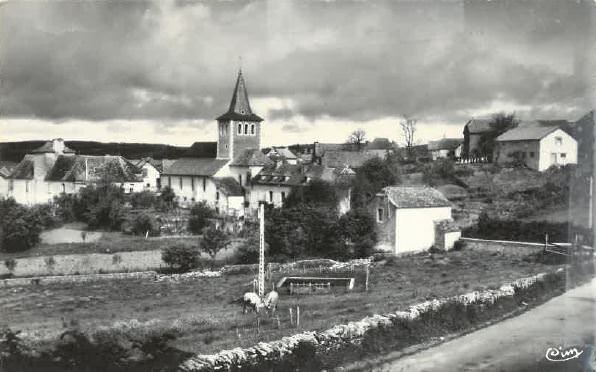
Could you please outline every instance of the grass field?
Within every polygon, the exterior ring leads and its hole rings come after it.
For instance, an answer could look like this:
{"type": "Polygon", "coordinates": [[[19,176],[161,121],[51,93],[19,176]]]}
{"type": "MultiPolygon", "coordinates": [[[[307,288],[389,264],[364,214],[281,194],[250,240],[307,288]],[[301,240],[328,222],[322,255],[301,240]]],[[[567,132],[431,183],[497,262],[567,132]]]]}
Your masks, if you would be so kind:
{"type": "MultiPolygon", "coordinates": [[[[397,310],[427,299],[465,293],[470,291],[497,287],[505,282],[540,272],[556,270],[557,266],[548,266],[519,259],[480,252],[460,251],[446,254],[421,255],[396,259],[371,269],[370,290],[364,293],[362,272],[357,275],[357,286],[353,292],[338,291],[330,294],[288,296],[281,292],[280,309],[280,329],[274,320],[263,318],[259,334],[255,330],[256,319],[254,314],[242,315],[239,306],[229,302],[251,288],[252,274],[232,275],[215,278],[178,282],[158,282],[138,280],[15,288],[0,288],[0,305],[1,321],[15,330],[22,330],[38,339],[52,340],[67,327],[76,326],[89,332],[99,326],[111,326],[118,322],[136,319],[142,322],[152,321],[149,326],[180,328],[182,335],[171,344],[181,350],[198,353],[210,353],[226,348],[252,345],[256,342],[277,339],[300,331],[290,326],[288,307],[299,305],[301,310],[301,329],[324,329],[369,315],[397,310]]],[[[274,274],[273,279],[277,280],[281,275],[274,274]]],[[[298,273],[308,275],[316,273],[298,273]]]]}

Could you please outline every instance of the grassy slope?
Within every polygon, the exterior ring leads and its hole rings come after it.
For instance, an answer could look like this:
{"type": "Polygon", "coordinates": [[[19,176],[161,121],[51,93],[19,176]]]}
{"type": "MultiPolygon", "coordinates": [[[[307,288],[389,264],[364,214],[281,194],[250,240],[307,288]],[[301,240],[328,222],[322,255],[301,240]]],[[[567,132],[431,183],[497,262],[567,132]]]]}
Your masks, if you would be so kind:
{"type": "Polygon", "coordinates": [[[226,348],[252,345],[259,341],[275,339],[297,332],[289,323],[288,307],[300,304],[302,329],[326,329],[332,325],[360,319],[368,315],[396,310],[427,299],[465,293],[472,290],[496,287],[504,282],[540,272],[555,270],[555,266],[524,262],[520,259],[468,251],[439,255],[401,258],[392,264],[373,268],[370,281],[371,289],[368,293],[362,291],[362,275],[354,292],[292,297],[282,294],[280,308],[281,329],[277,329],[276,323],[268,319],[262,321],[260,334],[255,334],[255,315],[242,315],[238,306],[228,302],[251,287],[252,275],[238,275],[176,283],[166,282],[126,281],[16,288],[0,288],[0,309],[2,320],[15,329],[35,331],[37,338],[54,336],[63,330],[63,321],[79,323],[83,329],[112,324],[117,321],[135,319],[143,321],[158,319],[164,324],[177,324],[185,334],[173,344],[183,350],[200,353],[209,353],[226,348]]]}

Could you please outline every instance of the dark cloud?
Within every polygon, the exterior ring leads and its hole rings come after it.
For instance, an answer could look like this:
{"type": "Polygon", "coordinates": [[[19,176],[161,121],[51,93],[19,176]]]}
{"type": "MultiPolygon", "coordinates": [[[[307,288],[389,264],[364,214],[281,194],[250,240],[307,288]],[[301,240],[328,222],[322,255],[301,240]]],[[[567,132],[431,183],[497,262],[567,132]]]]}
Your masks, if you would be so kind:
{"type": "Polygon", "coordinates": [[[0,7],[0,67],[2,75],[0,110],[5,117],[35,117],[54,120],[69,118],[98,120],[121,119],[213,119],[227,108],[240,54],[251,96],[292,99],[292,109],[270,109],[268,119],[288,119],[297,114],[313,119],[328,116],[351,120],[365,120],[405,114],[457,122],[468,111],[489,106],[495,101],[540,107],[535,114],[564,115],[585,110],[585,99],[593,83],[580,70],[591,57],[589,38],[595,33],[589,3],[512,1],[412,2],[379,1],[361,2],[189,2],[7,2],[0,7]]]}

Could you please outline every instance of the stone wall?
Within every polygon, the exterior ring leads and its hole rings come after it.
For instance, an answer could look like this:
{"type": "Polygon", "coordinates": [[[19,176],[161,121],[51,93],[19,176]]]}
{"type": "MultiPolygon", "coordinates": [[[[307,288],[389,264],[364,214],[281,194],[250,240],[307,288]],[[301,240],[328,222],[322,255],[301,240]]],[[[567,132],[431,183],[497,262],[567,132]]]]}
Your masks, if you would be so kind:
{"type": "Polygon", "coordinates": [[[544,244],[536,243],[509,241],[487,240],[461,237],[463,238],[459,239],[465,243],[465,249],[472,250],[478,250],[486,252],[496,252],[502,254],[521,256],[526,256],[540,252],[544,249],[544,244]]]}

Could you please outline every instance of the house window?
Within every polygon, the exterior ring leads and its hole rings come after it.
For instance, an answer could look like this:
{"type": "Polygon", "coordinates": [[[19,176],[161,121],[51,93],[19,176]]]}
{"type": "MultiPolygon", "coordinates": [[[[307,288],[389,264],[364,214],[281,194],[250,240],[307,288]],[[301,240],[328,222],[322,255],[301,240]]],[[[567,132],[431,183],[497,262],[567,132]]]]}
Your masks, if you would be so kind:
{"type": "Polygon", "coordinates": [[[206,190],[206,178],[203,178],[203,186],[202,184],[203,188],[203,192],[207,191],[206,190]]]}
{"type": "Polygon", "coordinates": [[[26,181],[26,192],[29,192],[29,181],[26,181]]]}
{"type": "Polygon", "coordinates": [[[530,158],[534,158],[535,154],[534,152],[530,152],[529,154],[530,158]]]}
{"type": "Polygon", "coordinates": [[[242,175],[238,175],[239,183],[241,186],[242,184],[242,175]]]}
{"type": "Polygon", "coordinates": [[[250,183],[250,172],[247,172],[246,176],[246,180],[245,180],[247,187],[250,183]]]}
{"type": "Polygon", "coordinates": [[[273,191],[269,191],[269,200],[272,204],[273,200],[273,191]]]}
{"type": "Polygon", "coordinates": [[[172,188],[171,187],[171,177],[168,177],[168,187],[172,188]]]}
{"type": "Polygon", "coordinates": [[[191,177],[191,190],[194,191],[195,189],[195,178],[193,177],[191,177]]]}
{"type": "Polygon", "coordinates": [[[248,133],[248,124],[245,124],[244,127],[244,135],[247,135],[248,133]]]}
{"type": "Polygon", "coordinates": [[[558,145],[562,145],[562,137],[557,136],[556,138],[555,136],[555,144],[558,145]]]}
{"type": "Polygon", "coordinates": [[[179,177],[179,187],[182,191],[183,187],[183,177],[181,177],[183,176],[179,177]]]}
{"type": "Polygon", "coordinates": [[[65,185],[63,182],[61,185],[62,189],[62,193],[65,193],[66,191],[65,185]]]}
{"type": "Polygon", "coordinates": [[[282,202],[285,202],[286,196],[285,192],[281,192],[281,196],[282,202]]]}
{"type": "Polygon", "coordinates": [[[216,201],[219,201],[220,197],[220,196],[219,192],[216,192],[216,201]]]}
{"type": "Polygon", "coordinates": [[[566,157],[566,153],[561,153],[560,156],[560,158],[565,159],[566,157]]]}
{"type": "Polygon", "coordinates": [[[255,125],[253,124],[251,124],[251,135],[255,135],[255,125]]]}
{"type": "Polygon", "coordinates": [[[383,208],[378,208],[377,211],[377,222],[383,222],[384,215],[384,211],[383,208]]]}
{"type": "Polygon", "coordinates": [[[242,134],[242,125],[240,122],[238,125],[238,133],[239,135],[242,134]]]}
{"type": "Polygon", "coordinates": [[[147,177],[148,175],[148,170],[145,168],[143,168],[142,171],[143,177],[147,177]]]}

